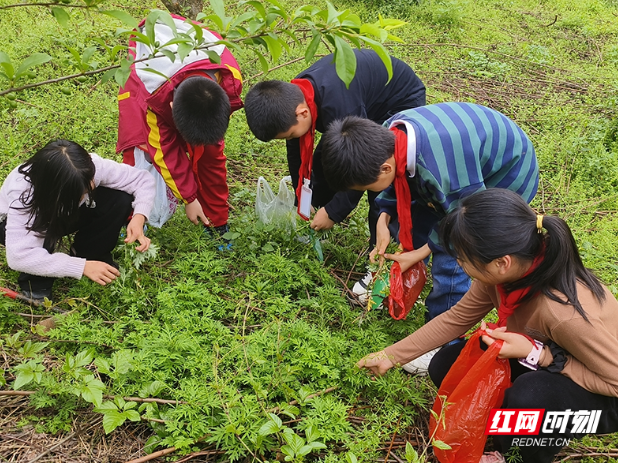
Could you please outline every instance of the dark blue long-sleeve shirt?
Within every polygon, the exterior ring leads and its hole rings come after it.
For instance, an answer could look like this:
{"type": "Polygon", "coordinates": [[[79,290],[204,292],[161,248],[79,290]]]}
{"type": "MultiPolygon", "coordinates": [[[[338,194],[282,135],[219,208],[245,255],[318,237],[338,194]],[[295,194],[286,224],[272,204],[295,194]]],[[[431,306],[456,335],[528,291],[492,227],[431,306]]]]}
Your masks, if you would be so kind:
{"type": "MultiPolygon", "coordinates": [[[[314,88],[314,98],[317,108],[316,130],[323,133],[331,122],[352,115],[369,119],[381,124],[392,115],[403,110],[417,107],[425,104],[425,86],[411,68],[401,60],[391,57],[393,69],[393,77],[389,83],[386,68],[377,54],[372,50],[354,50],[357,60],[357,68],[355,76],[348,89],[337,75],[332,54],[322,58],[300,74],[296,78],[309,80],[314,88]]],[[[363,193],[355,191],[344,192],[333,195],[323,176],[321,162],[321,147],[319,142],[314,152],[313,167],[313,202],[315,206],[324,206],[332,221],[341,222],[356,207],[363,193]]],[[[295,189],[298,183],[298,173],[301,162],[299,138],[287,141],[287,152],[288,164],[295,189]]]]}

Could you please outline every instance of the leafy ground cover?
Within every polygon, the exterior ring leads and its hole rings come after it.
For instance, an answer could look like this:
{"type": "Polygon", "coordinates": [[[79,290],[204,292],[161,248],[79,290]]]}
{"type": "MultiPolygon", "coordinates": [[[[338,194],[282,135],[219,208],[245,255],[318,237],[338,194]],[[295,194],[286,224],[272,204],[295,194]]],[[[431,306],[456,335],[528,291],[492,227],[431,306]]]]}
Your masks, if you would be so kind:
{"type": "MultiPolygon", "coordinates": [[[[54,293],[56,310],[25,307],[5,298],[0,299],[0,385],[0,460],[11,461],[124,461],[161,450],[173,461],[303,460],[338,461],[404,461],[406,440],[420,451],[427,446],[426,409],[435,392],[427,380],[396,371],[374,381],[353,367],[356,360],[405,336],[422,324],[424,307],[420,302],[405,322],[395,322],[384,312],[351,305],[348,287],[366,271],[366,205],[354,212],[347,222],[320,236],[324,263],[305,239],[309,231],[301,224],[294,235],[256,222],[253,208],[258,175],[276,184],[286,171],[284,143],[262,143],[252,138],[241,111],[234,113],[226,139],[232,211],[233,252],[218,252],[216,243],[189,223],[181,211],[162,229],[148,231],[159,253],[140,263],[130,248],[118,247],[116,257],[122,266],[122,277],[105,289],[89,281],[59,280],[54,293]],[[53,315],[55,327],[46,333],[36,323],[53,315]]],[[[411,64],[427,85],[429,103],[454,100],[477,102],[498,109],[517,121],[533,139],[541,167],[541,184],[534,205],[540,212],[564,216],[575,232],[585,260],[617,294],[618,123],[616,117],[618,81],[618,4],[609,0],[494,1],[430,0],[414,3],[402,0],[345,0],[334,6],[351,9],[368,22],[380,14],[409,22],[398,34],[404,42],[390,46],[393,54],[411,64]]],[[[115,86],[92,77],[85,81],[52,85],[19,93],[16,100],[0,100],[0,169],[3,176],[52,138],[69,138],[104,156],[118,159],[114,152],[117,117],[115,86]]],[[[102,29],[116,27],[112,19],[74,13],[69,30],[61,28],[47,10],[30,7],[0,10],[1,48],[19,58],[37,50],[63,57],[62,43],[82,49],[93,44],[102,29]]],[[[576,442],[559,457],[563,460],[615,461],[615,435],[576,442]]],[[[247,87],[263,78],[290,79],[306,65],[301,60],[263,74],[255,57],[238,55],[247,87]]],[[[138,17],[157,4],[137,0],[129,6],[117,5],[138,17]]],[[[14,287],[17,274],[1,266],[1,286],[14,287]]],[[[294,49],[280,58],[280,65],[299,58],[294,49]]],[[[48,68],[50,78],[63,69],[48,68]]]]}

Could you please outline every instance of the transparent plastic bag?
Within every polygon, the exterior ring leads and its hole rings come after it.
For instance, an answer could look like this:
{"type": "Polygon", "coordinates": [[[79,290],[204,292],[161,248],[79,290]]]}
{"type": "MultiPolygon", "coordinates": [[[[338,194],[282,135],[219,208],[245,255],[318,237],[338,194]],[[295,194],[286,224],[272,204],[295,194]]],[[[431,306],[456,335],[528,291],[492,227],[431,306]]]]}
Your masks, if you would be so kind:
{"type": "Polygon", "coordinates": [[[434,453],[440,463],[478,463],[482,455],[486,440],[485,430],[491,409],[501,407],[506,389],[511,386],[509,360],[498,358],[503,341],[496,341],[484,351],[480,348],[480,338],[485,332],[478,329],[471,337],[442,382],[438,392],[438,396],[434,404],[430,421],[430,431],[436,440],[448,444],[451,449],[442,449],[434,445],[434,453]],[[446,397],[447,407],[443,409],[443,397],[446,397]],[[436,422],[436,415],[446,426],[436,422]]]}
{"type": "Polygon", "coordinates": [[[177,198],[173,194],[170,188],[168,187],[160,173],[156,170],[155,166],[147,159],[144,151],[138,148],[134,148],[135,168],[148,171],[152,174],[155,180],[155,201],[148,220],[149,225],[159,228],[172,217],[176,210],[178,202],[177,198]]]}
{"type": "Polygon", "coordinates": [[[296,229],[296,218],[295,195],[291,185],[291,176],[286,176],[279,182],[279,189],[276,196],[265,178],[259,177],[257,185],[256,203],[255,207],[258,218],[263,224],[274,224],[280,227],[291,230],[296,229]]]}

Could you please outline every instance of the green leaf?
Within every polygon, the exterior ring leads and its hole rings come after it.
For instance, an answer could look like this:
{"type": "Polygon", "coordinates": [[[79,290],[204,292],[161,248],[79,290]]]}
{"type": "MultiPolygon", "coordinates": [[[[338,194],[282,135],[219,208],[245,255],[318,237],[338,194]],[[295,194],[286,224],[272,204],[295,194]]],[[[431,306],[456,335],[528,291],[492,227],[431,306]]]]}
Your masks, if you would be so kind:
{"type": "Polygon", "coordinates": [[[320,433],[316,425],[312,425],[305,430],[306,441],[310,443],[316,440],[320,437],[320,433]]]}
{"type": "Polygon", "coordinates": [[[291,461],[294,459],[295,453],[293,448],[288,445],[285,445],[281,447],[281,451],[285,456],[286,454],[285,461],[291,461]]]}
{"type": "Polygon", "coordinates": [[[358,462],[357,458],[355,454],[349,451],[348,451],[345,456],[346,462],[349,463],[356,463],[358,462]]]}
{"type": "Polygon", "coordinates": [[[121,413],[117,411],[111,411],[104,413],[103,420],[103,425],[105,433],[108,434],[121,425],[126,421],[126,417],[124,413],[121,413]]]}
{"type": "Polygon", "coordinates": [[[157,396],[166,386],[164,382],[158,380],[154,380],[141,388],[139,392],[139,397],[144,398],[157,396]]]}
{"type": "Polygon", "coordinates": [[[170,62],[174,63],[176,59],[176,56],[172,51],[164,49],[160,49],[162,50],[157,51],[167,57],[170,61],[170,62]]]}
{"type": "Polygon", "coordinates": [[[311,450],[318,450],[327,448],[327,446],[323,443],[318,441],[315,441],[308,443],[306,446],[311,448],[311,450]]]}
{"type": "Polygon", "coordinates": [[[225,9],[223,0],[210,0],[210,3],[211,7],[216,15],[222,19],[226,17],[225,13],[225,9]]]}
{"type": "Polygon", "coordinates": [[[374,24],[363,24],[360,28],[360,34],[365,35],[369,34],[379,38],[380,41],[383,42],[387,39],[388,33],[386,30],[378,26],[375,22],[374,24]]]}
{"type": "Polygon", "coordinates": [[[208,56],[208,57],[211,62],[212,63],[216,64],[220,64],[221,60],[221,56],[214,51],[209,49],[205,49],[207,50],[204,50],[208,56]]]}
{"type": "Polygon", "coordinates": [[[264,436],[270,435],[276,433],[280,430],[280,428],[277,424],[270,420],[267,421],[267,422],[262,425],[258,431],[258,435],[263,436],[264,436]]]}
{"type": "MultiPolygon", "coordinates": [[[[95,359],[94,363],[97,368],[98,372],[104,374],[108,375],[110,372],[110,364],[106,359],[102,358],[98,358],[96,359],[95,359]]],[[[115,72],[115,70],[112,71],[115,72]]]]}
{"type": "Polygon", "coordinates": [[[128,26],[132,28],[137,28],[139,25],[139,21],[133,17],[125,11],[119,10],[100,10],[99,12],[106,15],[111,17],[117,19],[128,26]]]}
{"type": "Polygon", "coordinates": [[[222,31],[224,27],[223,26],[223,22],[221,18],[219,16],[215,15],[205,15],[201,13],[197,15],[197,20],[204,22],[209,21],[213,23],[216,27],[214,28],[219,31],[222,31]]]}
{"type": "Polygon", "coordinates": [[[179,43],[177,47],[177,52],[181,62],[193,51],[193,46],[185,43],[179,43]]]}
{"type": "Polygon", "coordinates": [[[266,43],[266,44],[274,62],[278,60],[281,55],[282,50],[280,40],[275,34],[270,33],[262,38],[266,43]]]}
{"type": "Polygon", "coordinates": [[[316,235],[313,229],[309,229],[311,243],[314,250],[315,251],[319,261],[324,262],[323,252],[319,238],[316,235]]]}
{"type": "Polygon", "coordinates": [[[135,410],[127,410],[122,414],[128,419],[135,422],[141,420],[140,414],[135,410]]]}
{"type": "Polygon", "coordinates": [[[405,457],[408,462],[409,463],[418,463],[419,461],[419,457],[418,453],[414,447],[412,446],[410,442],[406,442],[405,453],[405,457]]]}
{"type": "Polygon", "coordinates": [[[113,410],[114,411],[118,411],[118,407],[117,406],[114,402],[110,401],[106,401],[102,403],[99,406],[94,408],[94,411],[98,413],[106,413],[113,410]]]}
{"type": "Polygon", "coordinates": [[[305,52],[305,60],[308,64],[313,58],[321,42],[321,38],[322,36],[320,32],[314,28],[312,29],[313,37],[310,43],[305,52]]]}
{"type": "Polygon", "coordinates": [[[189,20],[184,21],[192,27],[195,34],[195,39],[197,42],[199,44],[203,43],[203,35],[204,29],[199,25],[189,20]]]}
{"type": "Polygon", "coordinates": [[[380,43],[371,39],[363,38],[363,39],[376,53],[382,61],[387,71],[388,75],[388,83],[392,78],[393,74],[392,63],[391,57],[385,47],[380,43]]]}
{"type": "Polygon", "coordinates": [[[269,71],[269,64],[267,60],[265,58],[262,53],[261,53],[255,49],[251,49],[256,55],[260,63],[263,72],[266,73],[269,71]]]}
{"type": "Polygon", "coordinates": [[[75,363],[74,366],[79,367],[85,366],[89,364],[93,361],[95,352],[94,348],[92,348],[79,352],[74,358],[75,363]]]}
{"type": "Polygon", "coordinates": [[[129,59],[125,59],[120,62],[120,68],[115,70],[117,71],[114,74],[114,79],[119,86],[123,87],[127,82],[131,74],[131,70],[130,66],[133,61],[129,59]],[[127,67],[123,66],[124,63],[129,63],[127,67]]]}
{"type": "Polygon", "coordinates": [[[250,5],[257,10],[257,11],[262,18],[262,19],[266,19],[266,11],[264,7],[261,2],[252,0],[250,1],[243,2],[240,4],[246,4],[250,5]]]}
{"type": "Polygon", "coordinates": [[[13,389],[16,390],[20,389],[20,388],[34,380],[34,372],[31,370],[26,370],[17,374],[13,385],[13,389]]]}
{"type": "Polygon", "coordinates": [[[35,53],[25,58],[19,66],[15,74],[15,78],[19,78],[27,71],[32,67],[48,62],[53,59],[50,55],[43,53],[35,53]]]}
{"type": "Polygon", "coordinates": [[[305,440],[301,437],[294,433],[284,433],[283,436],[284,439],[296,455],[300,450],[305,444],[305,440]]]}
{"type": "Polygon", "coordinates": [[[96,406],[100,405],[102,401],[102,396],[105,386],[102,382],[91,375],[84,377],[84,381],[82,385],[78,387],[78,391],[80,392],[83,399],[90,403],[92,403],[96,406]]]}
{"type": "MultiPolygon", "coordinates": [[[[0,63],[11,63],[11,60],[8,54],[4,52],[0,51],[0,63]]],[[[13,347],[13,345],[9,344],[10,347],[13,347]]],[[[15,334],[18,334],[22,332],[19,332],[15,334]]],[[[13,338],[14,336],[10,337],[13,338]]],[[[14,339],[17,340],[18,338],[14,339]]]]}
{"type": "Polygon", "coordinates": [[[451,448],[451,446],[440,440],[434,439],[433,438],[432,445],[435,447],[441,450],[450,450],[451,448]]]}
{"type": "Polygon", "coordinates": [[[70,16],[68,12],[64,9],[60,7],[51,7],[51,11],[53,15],[59,24],[64,28],[68,28],[70,19],[70,16]]]}
{"type": "Polygon", "coordinates": [[[331,24],[334,21],[339,18],[339,17],[342,13],[338,12],[331,3],[327,1],[328,15],[326,20],[327,24],[331,24]]]}

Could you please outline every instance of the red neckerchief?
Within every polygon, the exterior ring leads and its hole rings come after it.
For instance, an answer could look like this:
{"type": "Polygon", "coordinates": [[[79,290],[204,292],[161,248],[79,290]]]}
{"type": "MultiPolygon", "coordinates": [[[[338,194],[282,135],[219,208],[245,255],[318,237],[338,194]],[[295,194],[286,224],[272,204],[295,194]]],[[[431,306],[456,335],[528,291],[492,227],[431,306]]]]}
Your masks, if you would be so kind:
{"type": "Polygon", "coordinates": [[[407,178],[407,137],[406,133],[393,126],[390,130],[395,134],[395,150],[394,154],[396,166],[396,174],[394,183],[397,200],[397,209],[399,224],[399,240],[403,247],[404,252],[410,251],[414,249],[412,238],[412,227],[411,204],[412,200],[407,178]]]}
{"type": "MultiPolygon", "coordinates": [[[[531,287],[526,287],[507,293],[502,284],[496,285],[496,286],[500,296],[500,305],[498,309],[498,318],[499,318],[497,326],[500,327],[506,326],[507,319],[515,310],[520,304],[521,299],[529,293],[531,287]]],[[[531,266],[521,278],[523,278],[529,275],[540,265],[544,258],[544,249],[533,261],[531,266]]]]}
{"type": "Polygon", "coordinates": [[[304,179],[311,179],[315,132],[315,128],[317,117],[317,107],[314,100],[314,89],[311,83],[306,79],[295,79],[290,82],[299,87],[303,94],[306,103],[309,109],[312,118],[311,129],[299,138],[301,161],[301,165],[299,171],[299,179],[296,191],[299,207],[302,189],[304,183],[304,179]]]}

